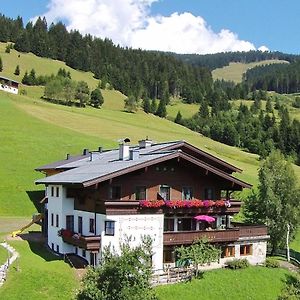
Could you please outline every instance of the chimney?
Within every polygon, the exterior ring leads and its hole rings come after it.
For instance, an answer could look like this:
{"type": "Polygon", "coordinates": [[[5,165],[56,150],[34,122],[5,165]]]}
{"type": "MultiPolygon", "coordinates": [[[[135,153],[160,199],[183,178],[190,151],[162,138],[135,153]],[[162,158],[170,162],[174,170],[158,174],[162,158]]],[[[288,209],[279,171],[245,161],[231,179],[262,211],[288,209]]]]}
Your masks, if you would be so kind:
{"type": "Polygon", "coordinates": [[[103,147],[99,146],[98,148],[98,152],[101,153],[103,152],[103,147]]]}
{"type": "Polygon", "coordinates": [[[69,152],[66,156],[66,160],[69,160],[70,156],[69,152]]]}
{"type": "Polygon", "coordinates": [[[90,152],[90,161],[94,161],[100,158],[101,154],[101,153],[94,151],[92,152],[90,152]]]}
{"type": "Polygon", "coordinates": [[[139,148],[141,149],[151,147],[152,143],[152,140],[144,139],[145,140],[140,140],[139,143],[139,148]]]}
{"type": "Polygon", "coordinates": [[[126,144],[122,143],[119,146],[119,160],[125,160],[129,159],[129,145],[124,145],[126,144]]]}
{"type": "Polygon", "coordinates": [[[89,150],[87,149],[83,149],[83,155],[85,155],[89,154],[89,150]]]}
{"type": "Polygon", "coordinates": [[[129,159],[131,160],[135,160],[139,158],[139,151],[137,150],[131,150],[133,149],[129,150],[129,159]]]}

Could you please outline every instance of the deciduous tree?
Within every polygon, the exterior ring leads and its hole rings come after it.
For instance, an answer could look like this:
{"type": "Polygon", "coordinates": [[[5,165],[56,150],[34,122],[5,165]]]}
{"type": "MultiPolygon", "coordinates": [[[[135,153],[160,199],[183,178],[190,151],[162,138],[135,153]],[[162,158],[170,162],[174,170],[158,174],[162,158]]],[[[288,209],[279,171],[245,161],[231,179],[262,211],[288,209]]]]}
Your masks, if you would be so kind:
{"type": "Polygon", "coordinates": [[[278,151],[273,151],[262,164],[259,173],[259,181],[258,192],[251,195],[245,202],[245,216],[247,222],[259,223],[263,223],[267,225],[269,230],[271,247],[273,253],[280,247],[286,247],[286,238],[288,226],[290,227],[290,235],[292,240],[299,224],[300,212],[299,202],[300,198],[299,188],[297,186],[297,179],[290,163],[285,160],[282,154],[278,151]]]}
{"type": "Polygon", "coordinates": [[[187,262],[192,264],[195,270],[195,276],[198,277],[199,271],[199,266],[216,261],[219,259],[221,253],[221,249],[217,248],[204,239],[200,239],[192,244],[191,246],[182,246],[176,249],[177,255],[178,253],[179,258],[182,262],[187,261],[187,262]]]}
{"type": "Polygon", "coordinates": [[[100,265],[94,268],[90,268],[83,280],[82,286],[76,297],[79,300],[153,300],[157,299],[155,294],[150,285],[150,281],[152,269],[151,264],[151,240],[144,238],[144,239],[141,245],[134,247],[129,247],[129,242],[121,245],[121,254],[111,253],[110,249],[106,248],[100,265]]]}
{"type": "Polygon", "coordinates": [[[91,105],[95,107],[95,108],[99,108],[104,102],[104,100],[100,89],[98,88],[97,88],[91,92],[91,99],[90,101],[91,105]]]}

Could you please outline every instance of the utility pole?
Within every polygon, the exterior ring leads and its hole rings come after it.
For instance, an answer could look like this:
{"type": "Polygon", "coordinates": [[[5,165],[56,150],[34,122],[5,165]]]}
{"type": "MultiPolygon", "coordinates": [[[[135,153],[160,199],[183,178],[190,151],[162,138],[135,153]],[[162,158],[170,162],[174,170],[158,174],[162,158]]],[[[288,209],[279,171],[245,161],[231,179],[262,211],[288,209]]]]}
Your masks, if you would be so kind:
{"type": "Polygon", "coordinates": [[[290,225],[288,222],[287,227],[287,231],[286,242],[287,258],[288,263],[290,260],[290,256],[289,241],[290,229],[290,225]]]}

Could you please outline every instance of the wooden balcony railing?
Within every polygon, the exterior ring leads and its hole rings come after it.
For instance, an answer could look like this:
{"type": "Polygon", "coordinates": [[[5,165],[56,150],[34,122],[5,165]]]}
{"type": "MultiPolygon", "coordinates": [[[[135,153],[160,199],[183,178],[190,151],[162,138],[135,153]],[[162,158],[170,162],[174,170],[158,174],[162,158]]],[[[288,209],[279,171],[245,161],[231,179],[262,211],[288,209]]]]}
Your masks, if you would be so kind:
{"type": "Polygon", "coordinates": [[[194,241],[201,238],[206,238],[211,242],[228,242],[235,241],[239,239],[239,230],[238,228],[234,228],[232,229],[222,230],[200,231],[191,231],[169,232],[164,232],[163,238],[164,242],[164,245],[173,245],[190,244],[194,241]]]}
{"type": "Polygon", "coordinates": [[[240,237],[251,237],[264,236],[268,235],[267,227],[263,225],[248,225],[246,226],[239,226],[239,233],[240,237]]]}
{"type": "Polygon", "coordinates": [[[67,236],[62,236],[62,238],[64,242],[78,247],[86,250],[93,251],[99,251],[100,248],[101,236],[81,236],[77,238],[76,238],[72,236],[71,237],[67,236]]]}
{"type": "Polygon", "coordinates": [[[206,237],[210,242],[231,242],[239,240],[239,239],[248,238],[266,237],[268,234],[267,227],[263,225],[251,225],[243,226],[239,224],[241,226],[222,230],[193,231],[166,232],[165,231],[163,235],[164,245],[177,245],[192,244],[195,240],[206,237]]]}

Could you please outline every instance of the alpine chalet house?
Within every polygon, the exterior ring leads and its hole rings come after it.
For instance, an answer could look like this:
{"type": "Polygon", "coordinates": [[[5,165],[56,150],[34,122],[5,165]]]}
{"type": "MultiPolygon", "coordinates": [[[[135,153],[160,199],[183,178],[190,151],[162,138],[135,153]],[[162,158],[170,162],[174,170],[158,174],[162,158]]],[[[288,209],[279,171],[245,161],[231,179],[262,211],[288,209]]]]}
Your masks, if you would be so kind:
{"type": "Polygon", "coordinates": [[[240,169],[183,141],[174,141],[162,143],[153,143],[149,140],[141,140],[138,146],[129,146],[126,142],[119,144],[119,149],[91,151],[85,149],[82,155],[72,157],[68,155],[66,159],[35,169],[46,174],[46,178],[35,181],[39,184],[44,184],[46,188],[47,203],[45,207],[45,224],[44,229],[48,239],[48,246],[54,251],[61,254],[73,253],[85,259],[92,265],[97,264],[105,246],[111,246],[118,252],[120,243],[130,238],[132,244],[140,244],[142,236],[149,235],[153,241],[153,269],[160,270],[167,266],[174,266],[176,262],[175,248],[181,245],[188,245],[200,238],[206,237],[210,242],[222,247],[222,256],[218,264],[219,267],[232,258],[247,258],[251,264],[263,263],[266,257],[267,231],[266,226],[245,226],[231,222],[232,216],[240,211],[241,202],[230,198],[232,192],[252,186],[232,176],[232,172],[241,172],[240,169]]]}

